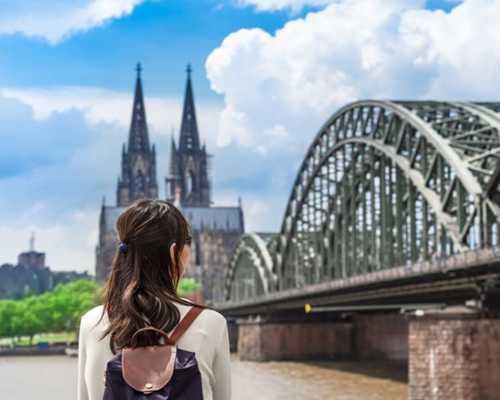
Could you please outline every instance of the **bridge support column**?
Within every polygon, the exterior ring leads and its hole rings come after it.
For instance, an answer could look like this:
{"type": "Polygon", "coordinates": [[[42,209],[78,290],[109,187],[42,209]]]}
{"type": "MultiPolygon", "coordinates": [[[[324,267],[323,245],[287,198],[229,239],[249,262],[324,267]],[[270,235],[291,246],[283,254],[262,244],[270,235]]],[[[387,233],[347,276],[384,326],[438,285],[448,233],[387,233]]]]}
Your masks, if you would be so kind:
{"type": "Polygon", "coordinates": [[[291,323],[278,322],[245,321],[239,323],[238,351],[240,360],[257,361],[282,360],[303,360],[345,357],[351,353],[352,345],[352,323],[314,322],[291,323]]]}
{"type": "Polygon", "coordinates": [[[238,342],[238,326],[235,319],[226,319],[227,321],[228,331],[230,346],[230,352],[237,352],[238,342]]]}
{"type": "Polygon", "coordinates": [[[410,322],[409,337],[409,400],[458,399],[475,399],[488,400],[497,399],[500,391],[500,319],[488,319],[480,318],[479,314],[464,307],[457,307],[441,311],[428,313],[421,317],[413,317],[410,322]]]}
{"type": "Polygon", "coordinates": [[[379,314],[375,315],[357,315],[353,317],[355,357],[360,360],[369,359],[408,360],[408,338],[409,322],[406,316],[398,314],[379,314]]]}

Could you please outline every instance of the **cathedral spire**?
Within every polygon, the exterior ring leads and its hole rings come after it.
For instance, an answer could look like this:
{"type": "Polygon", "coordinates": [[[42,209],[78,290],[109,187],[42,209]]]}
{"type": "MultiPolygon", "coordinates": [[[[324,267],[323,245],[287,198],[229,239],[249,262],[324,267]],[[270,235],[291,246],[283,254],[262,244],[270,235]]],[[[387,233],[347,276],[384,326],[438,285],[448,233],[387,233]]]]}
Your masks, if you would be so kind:
{"type": "Polygon", "coordinates": [[[128,152],[136,153],[149,152],[149,140],[146,119],[142,90],[141,75],[142,68],[139,62],[136,67],[137,75],[134,102],[133,101],[132,119],[130,129],[128,147],[128,152]]]}
{"type": "Polygon", "coordinates": [[[186,207],[209,207],[211,203],[210,198],[210,184],[208,176],[208,164],[207,160],[208,156],[205,147],[201,148],[196,119],[191,79],[191,66],[187,65],[187,79],[182,120],[179,142],[177,148],[173,136],[172,137],[169,174],[166,179],[167,189],[167,198],[170,201],[175,201],[176,197],[180,196],[180,203],[186,207]]]}
{"type": "Polygon", "coordinates": [[[146,197],[151,198],[156,198],[158,194],[158,188],[156,178],[156,160],[155,147],[150,148],[145,111],[141,79],[141,73],[142,69],[139,62],[136,69],[137,74],[134,99],[132,113],[132,118],[129,135],[128,147],[123,146],[122,155],[122,171],[121,176],[118,181],[117,196],[117,203],[119,207],[123,207],[128,206],[134,200],[146,197]]]}
{"type": "Polygon", "coordinates": [[[178,168],[177,161],[178,163],[177,156],[177,152],[174,137],[172,134],[171,141],[170,161],[169,174],[172,175],[177,175],[179,171],[178,172],[178,168]]]}
{"type": "Polygon", "coordinates": [[[179,143],[179,150],[183,152],[196,152],[200,150],[199,138],[193,97],[191,81],[191,74],[192,70],[189,63],[186,70],[187,74],[187,79],[185,96],[179,143]]]}

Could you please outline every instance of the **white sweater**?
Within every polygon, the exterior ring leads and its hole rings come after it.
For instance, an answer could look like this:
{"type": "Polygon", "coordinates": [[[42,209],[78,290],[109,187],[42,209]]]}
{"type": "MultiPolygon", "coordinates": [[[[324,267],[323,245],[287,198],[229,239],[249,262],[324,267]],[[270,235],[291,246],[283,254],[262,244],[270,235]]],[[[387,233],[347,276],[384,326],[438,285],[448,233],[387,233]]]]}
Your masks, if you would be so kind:
{"type": "MultiPolygon", "coordinates": [[[[230,358],[228,333],[226,320],[221,314],[209,309],[204,309],[184,334],[176,341],[179,348],[194,352],[201,371],[203,396],[204,400],[231,400],[230,358]]],[[[102,400],[104,392],[103,375],[107,362],[114,356],[109,347],[109,335],[100,342],[98,340],[109,324],[109,320],[106,313],[99,325],[94,327],[101,315],[104,306],[98,306],[86,313],[81,320],[79,336],[78,385],[78,400],[102,400]]],[[[177,304],[182,319],[191,307],[177,304]]],[[[174,331],[167,332],[168,336],[174,331]]]]}

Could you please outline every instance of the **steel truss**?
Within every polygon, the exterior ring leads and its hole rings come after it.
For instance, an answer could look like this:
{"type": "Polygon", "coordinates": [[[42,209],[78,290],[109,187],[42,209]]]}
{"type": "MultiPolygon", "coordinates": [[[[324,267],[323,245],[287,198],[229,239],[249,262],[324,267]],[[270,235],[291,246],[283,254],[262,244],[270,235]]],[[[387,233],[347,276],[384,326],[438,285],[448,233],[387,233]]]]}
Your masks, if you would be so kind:
{"type": "MultiPolygon", "coordinates": [[[[346,106],[333,115],[320,130],[307,152],[291,192],[280,232],[274,247],[249,260],[273,259],[268,274],[277,278],[265,281],[269,291],[285,290],[395,267],[410,262],[450,256],[468,250],[499,246],[500,208],[500,161],[500,103],[391,102],[387,101],[360,101],[346,106]]],[[[232,278],[227,282],[228,299],[237,272],[242,257],[235,254],[230,269],[232,278]]]]}
{"type": "Polygon", "coordinates": [[[273,263],[270,254],[275,252],[277,234],[269,233],[252,233],[242,235],[237,242],[232,258],[226,279],[226,298],[236,301],[263,295],[268,293],[277,285],[277,278],[273,271],[273,263]]]}

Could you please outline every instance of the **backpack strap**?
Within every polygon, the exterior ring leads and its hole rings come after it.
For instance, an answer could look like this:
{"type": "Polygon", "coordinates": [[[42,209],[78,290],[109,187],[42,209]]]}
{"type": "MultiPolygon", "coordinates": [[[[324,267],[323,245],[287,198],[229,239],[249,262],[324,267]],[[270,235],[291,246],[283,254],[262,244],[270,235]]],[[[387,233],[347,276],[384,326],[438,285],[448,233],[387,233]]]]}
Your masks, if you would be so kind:
{"type": "Polygon", "coordinates": [[[185,316],[180,322],[177,327],[171,335],[170,338],[170,343],[174,343],[181,337],[194,321],[203,310],[201,307],[193,306],[188,312],[185,316]]]}

